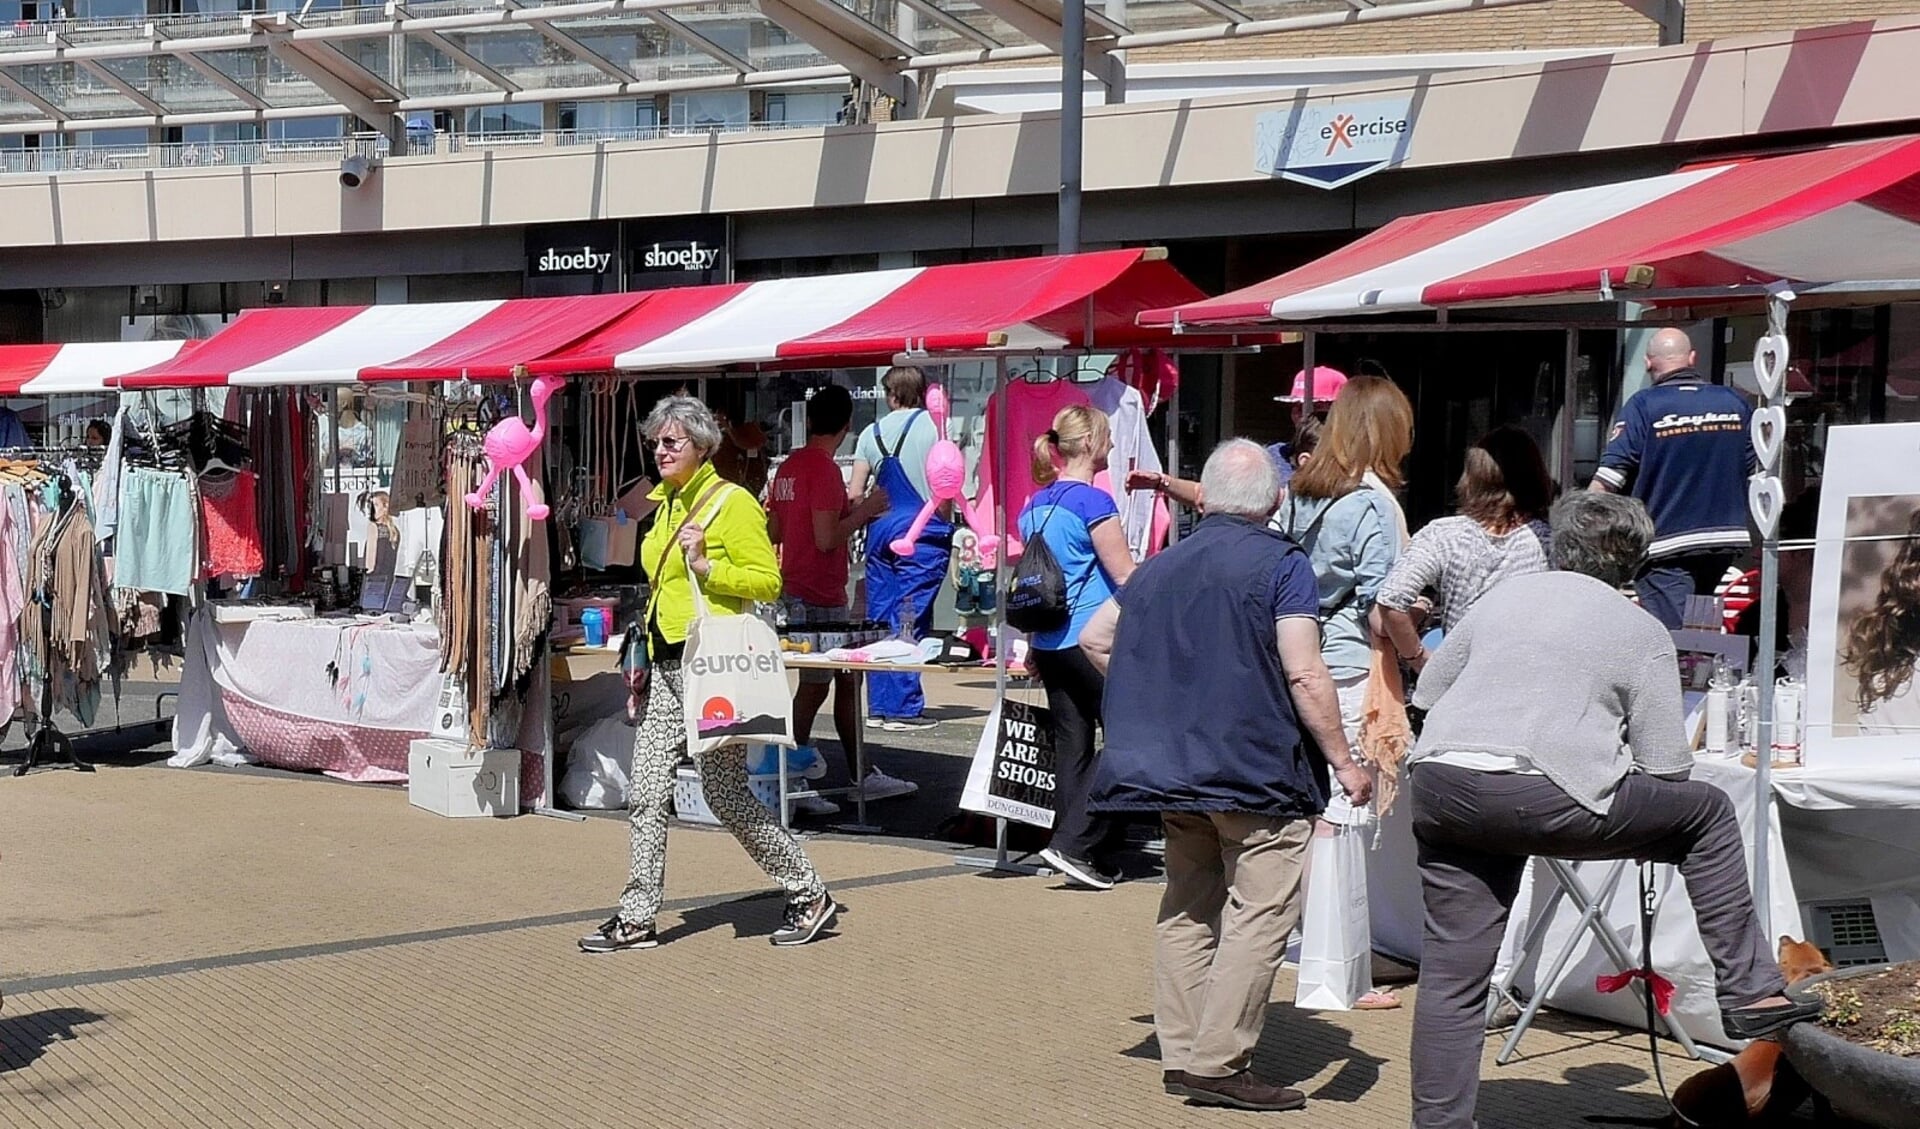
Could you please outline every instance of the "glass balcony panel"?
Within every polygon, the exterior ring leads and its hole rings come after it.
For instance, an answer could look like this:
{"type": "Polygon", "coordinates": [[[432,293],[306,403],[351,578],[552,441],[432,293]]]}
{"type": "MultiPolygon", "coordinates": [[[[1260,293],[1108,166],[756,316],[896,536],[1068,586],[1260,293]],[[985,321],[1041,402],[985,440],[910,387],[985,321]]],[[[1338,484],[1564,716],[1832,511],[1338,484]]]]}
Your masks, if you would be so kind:
{"type": "Polygon", "coordinates": [[[411,37],[407,41],[403,90],[412,98],[440,97],[497,91],[497,86],[469,70],[453,58],[430,43],[411,37]]]}

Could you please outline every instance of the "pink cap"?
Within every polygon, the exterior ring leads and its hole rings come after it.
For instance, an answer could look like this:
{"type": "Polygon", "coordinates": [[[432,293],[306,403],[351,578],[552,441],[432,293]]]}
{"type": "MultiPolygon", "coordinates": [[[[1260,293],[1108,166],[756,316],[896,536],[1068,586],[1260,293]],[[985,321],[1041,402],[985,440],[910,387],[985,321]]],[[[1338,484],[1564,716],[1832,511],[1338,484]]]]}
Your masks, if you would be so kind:
{"type": "MultiPolygon", "coordinates": [[[[1316,405],[1330,404],[1347,382],[1349,378],[1339,370],[1326,366],[1316,366],[1314,372],[1313,399],[1316,405]]],[[[1290,395],[1276,397],[1277,402],[1296,403],[1306,400],[1306,372],[1302,370],[1296,374],[1290,395]]]]}

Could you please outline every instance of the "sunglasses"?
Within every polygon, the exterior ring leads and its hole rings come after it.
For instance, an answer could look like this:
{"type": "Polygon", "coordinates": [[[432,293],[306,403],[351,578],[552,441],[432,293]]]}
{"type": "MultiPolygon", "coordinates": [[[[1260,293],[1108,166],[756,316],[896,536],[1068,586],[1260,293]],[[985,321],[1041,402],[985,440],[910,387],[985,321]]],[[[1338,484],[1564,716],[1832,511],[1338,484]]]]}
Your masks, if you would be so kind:
{"type": "Polygon", "coordinates": [[[671,454],[676,454],[687,448],[692,443],[691,439],[686,437],[676,438],[662,436],[649,441],[649,445],[656,450],[664,451],[671,454]]]}

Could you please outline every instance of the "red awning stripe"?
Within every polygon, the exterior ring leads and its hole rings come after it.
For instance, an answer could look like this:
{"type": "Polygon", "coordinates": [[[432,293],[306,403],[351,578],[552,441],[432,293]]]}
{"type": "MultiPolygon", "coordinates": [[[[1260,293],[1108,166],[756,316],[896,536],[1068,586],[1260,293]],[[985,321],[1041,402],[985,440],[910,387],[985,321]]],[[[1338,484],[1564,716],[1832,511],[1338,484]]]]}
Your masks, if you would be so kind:
{"type": "Polygon", "coordinates": [[[1605,280],[1621,287],[1633,268],[1651,268],[1654,289],[1859,280],[1920,278],[1920,138],[1901,138],[1743,161],[1694,166],[1673,174],[1405,218],[1302,268],[1210,301],[1152,310],[1141,318],[1145,325],[1181,325],[1187,329],[1518,301],[1594,298],[1605,280]]]}
{"type": "Polygon", "coordinates": [[[79,395],[102,394],[113,390],[122,376],[171,359],[198,343],[174,340],[162,341],[0,346],[0,395],[79,395]]]}

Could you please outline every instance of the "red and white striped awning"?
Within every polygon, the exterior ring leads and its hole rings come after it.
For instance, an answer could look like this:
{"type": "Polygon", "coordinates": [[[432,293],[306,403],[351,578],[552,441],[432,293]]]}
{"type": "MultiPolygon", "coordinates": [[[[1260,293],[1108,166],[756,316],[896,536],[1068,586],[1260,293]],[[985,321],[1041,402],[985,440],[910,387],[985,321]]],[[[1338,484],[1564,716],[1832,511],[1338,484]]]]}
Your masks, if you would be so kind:
{"type": "Polygon", "coordinates": [[[120,377],[172,360],[197,342],[169,341],[0,346],[0,396],[30,395],[35,396],[103,394],[112,391],[120,377]]]}
{"type": "Polygon", "coordinates": [[[120,386],[130,389],[158,387],[316,385],[388,380],[505,379],[520,362],[558,352],[644,299],[639,293],[595,296],[352,307],[275,307],[250,310],[189,354],[126,377],[120,386]]]}
{"type": "Polygon", "coordinates": [[[1214,332],[1230,326],[1483,304],[1594,299],[1607,287],[1667,291],[1694,288],[1920,279],[1920,139],[1910,137],[1687,169],[1668,175],[1406,217],[1299,269],[1216,298],[1148,311],[1142,325],[1214,332]]]}
{"type": "Polygon", "coordinates": [[[556,374],[886,365],[902,352],[941,353],[1175,344],[1168,332],[1138,326],[1140,311],[1205,296],[1152,248],[583,297],[363,307],[267,308],[248,311],[191,353],[125,377],[124,388],[331,384],[397,380],[504,379],[521,365],[534,372],[556,374]]]}
{"type": "Polygon", "coordinates": [[[1138,312],[1155,306],[1201,298],[1202,293],[1152,248],[879,271],[660,292],[566,352],[529,364],[533,372],[619,371],[634,372],[682,369],[884,365],[901,352],[951,353],[1049,348],[1111,347],[1170,343],[1166,333],[1137,326],[1138,312]]]}

